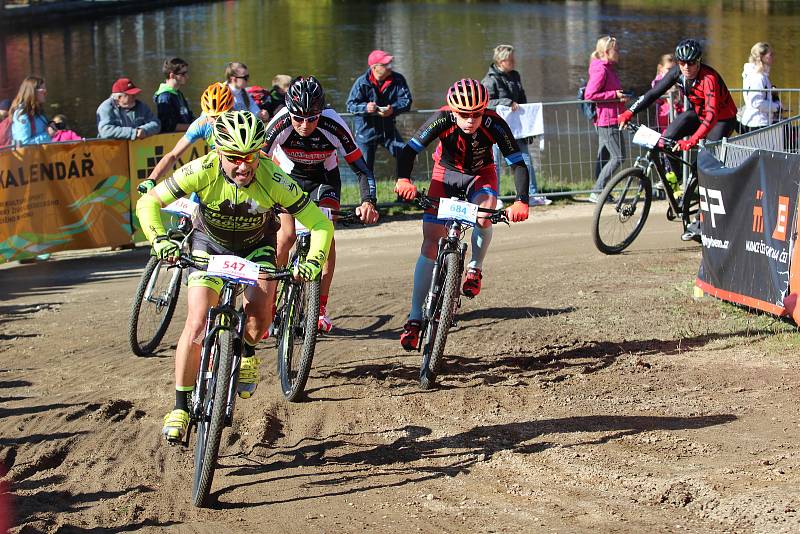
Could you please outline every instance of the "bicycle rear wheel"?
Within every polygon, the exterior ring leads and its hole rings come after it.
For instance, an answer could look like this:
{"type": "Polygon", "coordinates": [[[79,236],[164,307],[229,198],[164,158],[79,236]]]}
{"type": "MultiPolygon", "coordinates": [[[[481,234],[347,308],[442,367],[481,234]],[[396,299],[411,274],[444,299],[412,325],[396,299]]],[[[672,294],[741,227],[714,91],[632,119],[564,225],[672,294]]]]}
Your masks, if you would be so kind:
{"type": "Polygon", "coordinates": [[[301,285],[294,283],[288,284],[283,294],[284,298],[278,305],[280,316],[278,330],[278,374],[280,378],[281,391],[287,400],[295,402],[301,399],[311,369],[317,337],[317,325],[320,307],[320,280],[315,280],[301,285]]]}
{"type": "Polygon", "coordinates": [[[181,269],[176,267],[172,272],[167,271],[167,264],[155,257],[151,256],[141,276],[131,308],[129,323],[129,342],[132,352],[138,356],[146,356],[152,354],[157,348],[164,336],[168,328],[180,294],[182,273],[181,269]]]}
{"type": "Polygon", "coordinates": [[[212,346],[211,363],[212,373],[200,372],[206,382],[203,398],[199,399],[202,404],[202,413],[197,423],[197,434],[194,458],[194,475],[192,493],[192,504],[197,507],[204,506],[208,497],[214,476],[222,433],[225,426],[225,414],[232,375],[233,353],[233,336],[229,330],[219,330],[212,346]]]}
{"type": "Polygon", "coordinates": [[[458,288],[461,276],[459,256],[455,251],[444,255],[441,277],[442,281],[437,305],[434,309],[434,316],[427,319],[427,327],[425,331],[423,342],[423,355],[420,373],[420,382],[422,389],[429,389],[433,387],[437,376],[441,369],[443,354],[448,334],[454,315],[458,299],[458,288]]]}
{"type": "Polygon", "coordinates": [[[594,243],[598,250],[606,254],[618,254],[630,245],[642,230],[648,216],[652,199],[652,183],[640,168],[631,168],[621,171],[612,177],[598,198],[598,203],[594,210],[592,230],[594,243]]]}

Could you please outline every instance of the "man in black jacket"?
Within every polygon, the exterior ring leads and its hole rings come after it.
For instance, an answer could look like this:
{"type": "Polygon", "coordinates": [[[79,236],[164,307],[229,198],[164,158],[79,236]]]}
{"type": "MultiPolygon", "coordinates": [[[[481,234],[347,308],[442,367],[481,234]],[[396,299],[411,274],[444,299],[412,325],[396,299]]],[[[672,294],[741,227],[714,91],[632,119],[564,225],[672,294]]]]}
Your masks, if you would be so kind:
{"type": "MultiPolygon", "coordinates": [[[[496,109],[498,105],[510,107],[512,111],[516,111],[520,104],[528,103],[519,73],[515,70],[514,46],[501,44],[494,48],[494,61],[482,82],[489,92],[489,109],[496,109]]],[[[527,139],[516,139],[524,160],[528,168],[530,177],[529,202],[531,206],[551,204],[552,201],[543,196],[539,196],[534,169],[531,161],[527,139]]],[[[495,144],[494,155],[498,178],[500,175],[500,163],[502,159],[499,150],[495,144]]]]}
{"type": "Polygon", "coordinates": [[[160,84],[154,95],[154,101],[157,107],[157,113],[161,126],[161,133],[186,131],[195,118],[186,99],[180,90],[188,81],[189,64],[180,58],[175,57],[165,60],[162,71],[166,77],[165,82],[160,84]]]}

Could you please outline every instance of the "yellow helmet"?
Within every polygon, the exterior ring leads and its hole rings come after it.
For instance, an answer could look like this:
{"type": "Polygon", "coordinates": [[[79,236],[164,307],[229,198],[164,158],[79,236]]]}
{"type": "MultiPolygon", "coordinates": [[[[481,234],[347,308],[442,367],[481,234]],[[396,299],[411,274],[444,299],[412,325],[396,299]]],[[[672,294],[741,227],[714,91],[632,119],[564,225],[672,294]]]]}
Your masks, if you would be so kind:
{"type": "Polygon", "coordinates": [[[227,84],[216,82],[208,86],[201,96],[201,107],[203,112],[208,116],[215,117],[223,113],[232,109],[234,104],[232,92],[227,84]]]}
{"type": "Polygon", "coordinates": [[[266,140],[266,130],[262,121],[249,111],[230,111],[222,114],[215,120],[213,130],[216,147],[223,152],[242,154],[254,152],[262,148],[266,140]]]}

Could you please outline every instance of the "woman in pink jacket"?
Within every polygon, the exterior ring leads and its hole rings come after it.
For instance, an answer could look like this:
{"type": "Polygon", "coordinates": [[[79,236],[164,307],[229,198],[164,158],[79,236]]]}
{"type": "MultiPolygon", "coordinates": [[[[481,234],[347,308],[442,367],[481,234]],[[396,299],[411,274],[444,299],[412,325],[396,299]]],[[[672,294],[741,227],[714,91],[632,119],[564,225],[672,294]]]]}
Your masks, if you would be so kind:
{"type": "Polygon", "coordinates": [[[619,56],[616,37],[604,36],[597,40],[595,51],[591,54],[585,98],[596,102],[596,117],[594,123],[597,129],[599,137],[598,159],[605,149],[609,155],[609,159],[602,168],[594,186],[594,190],[589,199],[592,203],[597,201],[597,192],[602,191],[608,180],[619,167],[626,157],[622,134],[617,125],[617,117],[625,108],[624,103],[627,99],[623,93],[621,84],[614,68],[619,56]]]}

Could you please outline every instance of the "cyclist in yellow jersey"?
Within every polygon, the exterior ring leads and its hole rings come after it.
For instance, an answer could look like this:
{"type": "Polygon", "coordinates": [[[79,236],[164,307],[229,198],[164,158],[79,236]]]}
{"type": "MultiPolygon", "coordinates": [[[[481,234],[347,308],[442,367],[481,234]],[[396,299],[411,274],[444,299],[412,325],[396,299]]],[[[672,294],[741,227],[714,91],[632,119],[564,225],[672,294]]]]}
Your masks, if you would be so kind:
{"type": "MultiPolygon", "coordinates": [[[[200,209],[193,223],[192,255],[197,256],[216,254],[233,254],[275,268],[276,228],[270,224],[272,206],[279,204],[312,231],[308,259],[295,268],[295,277],[311,281],[319,276],[328,254],[333,232],[333,225],[293,180],[271,161],[260,154],[259,150],[264,143],[265,131],[263,123],[250,112],[225,112],[214,123],[215,151],[185,165],[138,200],[136,211],[143,230],[158,257],[167,260],[176,258],[179,252],[176,244],[167,238],[159,209],[176,199],[195,193],[199,199],[200,209]]],[[[175,408],[165,417],[163,432],[169,442],[183,440],[189,421],[188,405],[198,369],[200,350],[208,309],[217,301],[222,281],[203,272],[190,269],[187,320],[177,345],[175,366],[176,394],[175,408]]],[[[255,346],[271,322],[275,282],[262,280],[244,293],[244,306],[247,318],[238,392],[240,397],[248,398],[256,391],[259,361],[255,356],[255,346]]]]}

